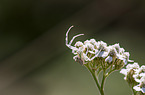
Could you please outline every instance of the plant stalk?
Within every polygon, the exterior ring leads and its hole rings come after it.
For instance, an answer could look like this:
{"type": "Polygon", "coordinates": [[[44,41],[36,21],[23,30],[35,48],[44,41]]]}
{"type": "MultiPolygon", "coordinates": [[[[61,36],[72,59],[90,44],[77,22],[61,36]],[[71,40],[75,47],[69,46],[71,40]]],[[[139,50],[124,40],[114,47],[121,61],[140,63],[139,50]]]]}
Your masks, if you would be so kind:
{"type": "MultiPolygon", "coordinates": [[[[99,82],[95,74],[95,71],[92,71],[90,67],[86,64],[85,66],[87,67],[93,77],[93,79],[94,79],[97,86],[101,95],[104,95],[104,89],[102,85],[100,88],[99,82]]],[[[104,85],[105,77],[104,77],[102,81],[103,86],[104,85]]]]}

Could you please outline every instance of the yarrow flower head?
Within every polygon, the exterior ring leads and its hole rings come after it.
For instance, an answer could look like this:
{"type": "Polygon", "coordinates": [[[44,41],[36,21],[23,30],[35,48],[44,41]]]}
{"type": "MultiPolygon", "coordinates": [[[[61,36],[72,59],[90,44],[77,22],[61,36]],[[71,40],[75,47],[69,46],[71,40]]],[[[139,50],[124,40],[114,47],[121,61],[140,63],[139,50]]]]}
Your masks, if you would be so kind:
{"type": "Polygon", "coordinates": [[[121,73],[125,75],[124,79],[130,84],[128,85],[131,85],[135,91],[141,93],[145,93],[145,65],[144,65],[140,67],[139,67],[138,63],[134,63],[132,64],[128,64],[126,67],[126,69],[121,69],[120,73],[121,73]]]}
{"type": "Polygon", "coordinates": [[[104,95],[104,87],[105,79],[113,72],[122,68],[121,73],[125,75],[125,78],[123,78],[129,82],[130,83],[134,83],[132,84],[136,87],[133,88],[143,92],[145,90],[143,90],[145,86],[144,84],[145,82],[143,81],[145,78],[144,76],[140,73],[145,71],[145,67],[142,67],[142,69],[140,69],[138,63],[130,64],[127,65],[128,61],[129,62],[134,62],[131,60],[129,60],[129,56],[130,56],[129,52],[126,52],[123,47],[122,49],[119,44],[119,43],[112,45],[106,45],[108,44],[102,41],[97,41],[94,39],[90,39],[83,42],[81,41],[77,41],[73,46],[72,43],[76,37],[84,35],[85,34],[79,34],[73,37],[70,41],[69,43],[68,38],[68,34],[70,30],[73,26],[71,26],[68,30],[66,34],[66,46],[72,50],[72,52],[74,55],[73,59],[77,62],[84,66],[89,70],[92,75],[99,90],[101,95],[104,95]],[[100,79],[101,83],[101,85],[98,80],[98,78],[101,71],[102,73],[102,78],[100,79]],[[126,69],[122,69],[126,64],[126,69]],[[139,69],[139,71],[137,70],[139,69]]]}
{"type": "Polygon", "coordinates": [[[139,67],[138,63],[133,63],[135,64],[128,64],[126,67],[126,69],[121,69],[120,73],[124,74],[125,75],[124,79],[127,80],[127,77],[130,76],[132,77],[133,79],[133,75],[135,72],[139,67]],[[132,75],[130,75],[130,74],[131,74],[132,75]]]}
{"type": "Polygon", "coordinates": [[[135,81],[139,84],[135,86],[134,85],[134,89],[137,91],[142,91],[140,92],[145,93],[145,65],[142,65],[141,67],[137,69],[133,77],[134,77],[135,81]]]}
{"type": "Polygon", "coordinates": [[[73,37],[69,43],[68,40],[68,34],[70,30],[73,26],[71,26],[68,30],[66,34],[66,46],[72,50],[72,52],[75,56],[72,58],[76,61],[82,64],[83,66],[83,64],[87,64],[89,62],[93,62],[95,61],[97,63],[96,61],[100,62],[101,60],[104,65],[103,69],[104,68],[108,68],[106,67],[112,66],[116,69],[121,69],[125,64],[126,66],[127,62],[131,62],[133,61],[129,60],[129,52],[124,52],[126,51],[122,48],[120,48],[119,44],[116,44],[107,46],[107,43],[106,43],[102,41],[97,41],[94,39],[87,40],[83,42],[79,41],[77,41],[73,47],[72,43],[73,41],[76,37],[84,35],[85,34],[79,34],[73,37]]]}
{"type": "Polygon", "coordinates": [[[141,74],[140,77],[141,77],[139,81],[137,82],[140,83],[132,88],[135,89],[137,91],[142,91],[140,92],[145,93],[145,73],[143,74],[141,74]]]}

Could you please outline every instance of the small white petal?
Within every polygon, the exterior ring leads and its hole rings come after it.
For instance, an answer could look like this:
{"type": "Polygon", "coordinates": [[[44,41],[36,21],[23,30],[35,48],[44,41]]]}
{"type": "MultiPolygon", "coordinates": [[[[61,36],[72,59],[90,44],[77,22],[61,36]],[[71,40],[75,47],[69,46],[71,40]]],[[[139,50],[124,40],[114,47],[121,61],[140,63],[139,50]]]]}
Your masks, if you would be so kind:
{"type": "Polygon", "coordinates": [[[119,43],[112,45],[116,50],[119,54],[120,51],[120,48],[119,43]]]}
{"type": "Polygon", "coordinates": [[[123,56],[119,54],[116,54],[117,58],[117,59],[124,60],[123,56]]]}
{"type": "Polygon", "coordinates": [[[134,61],[133,68],[138,69],[139,68],[139,64],[135,62],[134,61]]]}
{"type": "Polygon", "coordinates": [[[144,69],[145,69],[145,65],[142,65],[141,68],[144,69]]]}
{"type": "Polygon", "coordinates": [[[145,77],[145,73],[140,73],[140,75],[138,76],[145,77]]]}
{"type": "Polygon", "coordinates": [[[134,86],[133,89],[135,89],[137,91],[141,91],[142,89],[137,85],[138,86],[134,86]]]}
{"type": "Polygon", "coordinates": [[[108,52],[106,52],[104,51],[102,55],[103,59],[104,58],[108,56],[108,52]]]}
{"type": "Polygon", "coordinates": [[[106,43],[102,41],[98,41],[98,44],[105,47],[108,45],[106,43]]]}
{"type": "Polygon", "coordinates": [[[127,76],[128,70],[126,69],[121,69],[120,73],[125,75],[126,76],[127,76]]]}
{"type": "Polygon", "coordinates": [[[84,46],[89,49],[94,50],[94,46],[92,44],[88,43],[87,42],[84,46]]]}
{"type": "Polygon", "coordinates": [[[94,45],[96,42],[96,40],[94,39],[90,39],[90,43],[94,45]]]}
{"type": "Polygon", "coordinates": [[[126,80],[126,77],[124,77],[124,80],[126,80]]]}
{"type": "Polygon", "coordinates": [[[106,50],[105,49],[107,48],[107,44],[106,43],[102,41],[98,41],[98,49],[106,50]]]}
{"type": "Polygon", "coordinates": [[[145,73],[145,65],[142,65],[140,69],[140,73],[141,72],[145,73]]]}
{"type": "Polygon", "coordinates": [[[120,54],[124,53],[125,49],[124,51],[124,48],[120,48],[120,53],[119,51],[120,54]]]}
{"type": "Polygon", "coordinates": [[[83,46],[83,43],[79,41],[75,43],[75,47],[79,47],[83,46]]]}
{"type": "Polygon", "coordinates": [[[141,82],[141,80],[137,78],[134,78],[135,81],[139,83],[141,82]]]}
{"type": "Polygon", "coordinates": [[[124,52],[123,54],[125,59],[129,60],[129,56],[130,56],[129,52],[124,52]]]}
{"type": "Polygon", "coordinates": [[[72,53],[75,54],[77,54],[78,50],[78,48],[74,47],[72,49],[72,53]]]}
{"type": "Polygon", "coordinates": [[[91,43],[89,42],[91,41],[87,40],[83,43],[86,44],[91,43]]]}
{"type": "Polygon", "coordinates": [[[74,56],[73,58],[76,62],[78,56],[74,56]]]}
{"type": "Polygon", "coordinates": [[[84,52],[82,58],[86,61],[90,61],[90,59],[84,52]]]}
{"type": "Polygon", "coordinates": [[[139,67],[138,63],[135,62],[134,64],[129,64],[125,67],[128,69],[139,69],[139,67]]]}

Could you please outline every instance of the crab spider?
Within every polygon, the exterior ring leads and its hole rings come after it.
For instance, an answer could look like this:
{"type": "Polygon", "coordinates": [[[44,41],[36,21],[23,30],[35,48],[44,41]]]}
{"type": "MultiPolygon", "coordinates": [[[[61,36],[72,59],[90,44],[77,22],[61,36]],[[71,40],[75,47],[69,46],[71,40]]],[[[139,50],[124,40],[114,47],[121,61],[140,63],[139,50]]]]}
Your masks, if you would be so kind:
{"type": "MultiPolygon", "coordinates": [[[[76,61],[83,61],[84,64],[84,60],[81,60],[85,58],[87,61],[91,61],[98,56],[102,49],[102,48],[91,58],[90,59],[87,55],[88,53],[88,49],[87,47],[87,52],[86,53],[82,53],[81,56],[76,56],[78,57],[76,61]]],[[[75,26],[71,26],[67,31],[66,36],[66,40],[65,38],[66,42],[66,46],[73,50],[73,49],[77,48],[71,45],[75,38],[76,38],[80,36],[85,35],[83,34],[79,34],[73,37],[69,43],[68,40],[68,35],[69,31],[75,26]]],[[[79,54],[78,53],[78,55],[79,55],[79,54]]]]}

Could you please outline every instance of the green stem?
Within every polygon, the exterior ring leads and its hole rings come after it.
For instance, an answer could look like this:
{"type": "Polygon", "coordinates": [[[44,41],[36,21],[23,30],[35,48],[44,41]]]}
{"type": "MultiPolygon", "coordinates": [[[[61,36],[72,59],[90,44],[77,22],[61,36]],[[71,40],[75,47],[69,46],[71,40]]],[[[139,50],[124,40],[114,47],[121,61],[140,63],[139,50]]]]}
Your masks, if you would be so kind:
{"type": "Polygon", "coordinates": [[[92,75],[94,80],[95,80],[95,82],[101,94],[101,95],[105,95],[103,94],[102,94],[100,90],[100,86],[97,78],[95,75],[95,72],[92,71],[90,67],[86,64],[85,66],[86,66],[92,75]]]}
{"type": "Polygon", "coordinates": [[[97,76],[99,76],[99,74],[102,70],[100,67],[99,70],[97,72],[97,76]]]}
{"type": "Polygon", "coordinates": [[[134,89],[133,90],[134,84],[129,84],[128,80],[127,82],[132,91],[132,95],[137,95],[137,93],[134,89]]]}
{"type": "Polygon", "coordinates": [[[104,85],[106,77],[104,72],[103,77],[101,85],[101,90],[100,88],[101,91],[101,95],[104,95],[104,85]]]}
{"type": "Polygon", "coordinates": [[[106,75],[107,78],[111,73],[115,71],[115,69],[110,69],[110,70],[106,75]]]}

